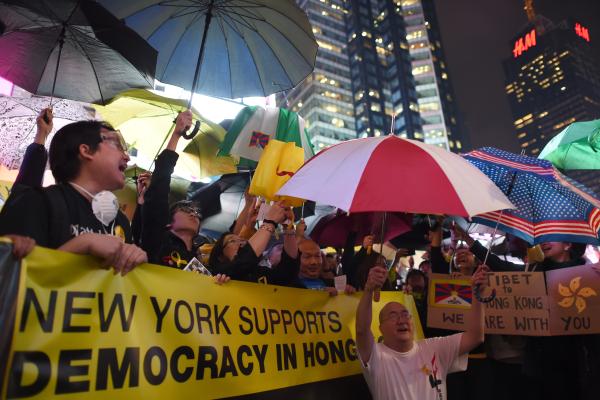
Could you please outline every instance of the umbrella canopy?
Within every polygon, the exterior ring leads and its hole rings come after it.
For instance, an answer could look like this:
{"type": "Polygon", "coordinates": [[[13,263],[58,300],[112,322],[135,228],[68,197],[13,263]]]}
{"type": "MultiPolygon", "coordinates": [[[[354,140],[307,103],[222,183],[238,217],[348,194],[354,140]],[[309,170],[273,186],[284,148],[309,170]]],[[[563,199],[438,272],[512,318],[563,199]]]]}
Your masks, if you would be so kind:
{"type": "MultiPolygon", "coordinates": [[[[199,202],[205,205],[207,199],[211,199],[210,205],[213,207],[217,204],[214,202],[215,192],[219,202],[219,206],[214,212],[210,212],[206,218],[202,221],[202,228],[206,230],[211,231],[216,235],[218,235],[229,230],[230,226],[234,222],[242,208],[243,204],[244,193],[248,186],[250,181],[250,174],[244,172],[224,175],[214,182],[196,191],[191,194],[191,199],[199,202]]],[[[203,209],[207,207],[203,205],[203,209]]]]}
{"type": "Polygon", "coordinates": [[[98,1],[136,31],[158,50],[157,79],[195,92],[217,97],[236,98],[252,96],[264,96],[294,87],[313,71],[317,47],[307,15],[291,0],[190,0],[170,1],[148,0],[100,0],[98,1]]]}
{"type": "Polygon", "coordinates": [[[600,119],[591,121],[577,122],[571,124],[548,142],[540,154],[538,158],[550,161],[555,167],[566,170],[579,169],[589,170],[592,169],[600,169],[600,119]]]}
{"type": "Polygon", "coordinates": [[[476,216],[473,220],[484,225],[495,226],[524,240],[531,244],[537,244],[550,241],[560,241],[598,244],[598,232],[600,228],[600,202],[568,182],[548,161],[519,155],[492,148],[482,148],[463,155],[466,159],[492,179],[514,204],[517,209],[500,212],[490,212],[476,216]]]}
{"type": "Polygon", "coordinates": [[[431,214],[447,214],[469,216],[489,211],[514,207],[504,194],[482,173],[459,156],[439,147],[412,140],[402,139],[395,136],[386,136],[351,140],[327,148],[305,163],[278,193],[329,204],[350,212],[391,211],[431,214]]]}
{"type": "MultiPolygon", "coordinates": [[[[36,120],[41,110],[47,107],[50,102],[50,98],[41,96],[25,97],[8,97],[0,96],[0,163],[10,169],[19,169],[27,146],[32,143],[36,132],[36,120]]],[[[83,103],[62,99],[53,104],[53,129],[48,138],[48,143],[56,131],[65,125],[76,121],[94,119],[95,115],[94,109],[83,103]]]]}
{"type": "Polygon", "coordinates": [[[285,142],[292,142],[304,150],[304,159],[308,160],[314,155],[314,151],[305,128],[305,120],[296,113],[283,108],[271,107],[264,108],[256,106],[250,106],[242,109],[231,123],[219,152],[222,156],[231,154],[255,161],[259,161],[261,155],[270,138],[285,142]]]}
{"type": "MultiPolygon", "coordinates": [[[[368,235],[374,235],[380,240],[383,221],[383,213],[354,213],[349,215],[342,212],[336,212],[322,217],[311,230],[310,237],[321,246],[344,247],[349,232],[356,231],[355,245],[360,245],[364,237],[368,235]]],[[[411,216],[400,213],[388,213],[386,216],[385,227],[384,242],[411,230],[411,216]]]]}
{"type": "MultiPolygon", "coordinates": [[[[121,131],[127,143],[136,149],[138,162],[148,168],[166,141],[173,127],[173,122],[178,113],[186,109],[186,102],[182,100],[167,98],[142,89],[132,89],[119,94],[106,106],[94,106],[99,114],[108,122],[121,131]]],[[[192,109],[194,118],[201,121],[200,134],[187,144],[183,140],[179,142],[177,150],[181,155],[175,170],[176,174],[192,181],[205,177],[237,172],[234,159],[230,157],[217,157],[218,148],[225,135],[224,130],[218,125],[200,115],[197,110],[192,109]]]]}
{"type": "Polygon", "coordinates": [[[35,94],[50,95],[79,101],[103,103],[120,92],[133,87],[142,88],[153,86],[153,76],[157,52],[132,30],[126,27],[106,10],[94,1],[52,1],[48,0],[28,1],[12,1],[10,5],[0,2],[0,21],[6,27],[0,38],[0,76],[35,94]]]}

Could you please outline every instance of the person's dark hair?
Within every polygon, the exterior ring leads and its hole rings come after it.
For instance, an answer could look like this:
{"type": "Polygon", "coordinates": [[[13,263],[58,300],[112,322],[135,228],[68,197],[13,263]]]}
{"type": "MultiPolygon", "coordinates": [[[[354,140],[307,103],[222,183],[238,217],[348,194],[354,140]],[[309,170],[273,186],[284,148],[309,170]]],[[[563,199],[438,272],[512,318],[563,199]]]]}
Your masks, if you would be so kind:
{"type": "Polygon", "coordinates": [[[100,134],[102,128],[110,130],[115,130],[110,124],[100,121],[91,120],[87,121],[81,121],[69,124],[58,130],[50,144],[49,153],[49,162],[52,173],[57,183],[66,183],[72,180],[78,175],[81,165],[81,161],[79,157],[79,145],[84,144],[89,146],[92,152],[96,151],[100,142],[102,141],[100,134]]]}
{"type": "Polygon", "coordinates": [[[414,269],[414,268],[409,270],[405,278],[405,282],[409,282],[407,281],[414,276],[419,276],[423,278],[426,283],[427,281],[427,275],[422,271],[418,269],[414,269]]]}
{"type": "Polygon", "coordinates": [[[570,246],[569,253],[572,261],[573,260],[577,260],[583,257],[586,249],[587,245],[583,243],[571,243],[571,248],[570,246]]]}
{"type": "Polygon", "coordinates": [[[215,243],[211,251],[208,262],[208,267],[212,270],[223,264],[223,258],[224,242],[226,237],[233,234],[230,232],[224,232],[215,243]]]}

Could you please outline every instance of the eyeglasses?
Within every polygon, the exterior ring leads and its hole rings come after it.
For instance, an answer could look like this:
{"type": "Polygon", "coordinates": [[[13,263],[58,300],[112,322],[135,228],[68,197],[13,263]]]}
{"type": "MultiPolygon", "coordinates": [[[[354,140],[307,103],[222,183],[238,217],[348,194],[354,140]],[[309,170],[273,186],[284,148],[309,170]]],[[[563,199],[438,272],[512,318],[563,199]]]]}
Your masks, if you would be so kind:
{"type": "Polygon", "coordinates": [[[129,152],[128,151],[128,147],[125,141],[120,132],[121,131],[113,131],[114,135],[101,134],[100,136],[103,142],[105,142],[111,145],[117,149],[125,153],[129,152]]]}
{"type": "Polygon", "coordinates": [[[404,311],[398,312],[393,311],[389,313],[388,314],[385,318],[380,321],[383,322],[390,320],[393,322],[397,322],[401,317],[404,320],[409,320],[413,317],[412,316],[407,310],[402,310],[404,311]]]}
{"type": "Polygon", "coordinates": [[[196,207],[190,206],[179,206],[181,207],[177,207],[176,211],[179,211],[190,215],[199,219],[203,218],[200,212],[196,207]]]}
{"type": "Polygon", "coordinates": [[[225,242],[223,248],[231,243],[237,244],[241,246],[245,244],[247,241],[247,240],[239,238],[234,238],[230,239],[225,242]]]}

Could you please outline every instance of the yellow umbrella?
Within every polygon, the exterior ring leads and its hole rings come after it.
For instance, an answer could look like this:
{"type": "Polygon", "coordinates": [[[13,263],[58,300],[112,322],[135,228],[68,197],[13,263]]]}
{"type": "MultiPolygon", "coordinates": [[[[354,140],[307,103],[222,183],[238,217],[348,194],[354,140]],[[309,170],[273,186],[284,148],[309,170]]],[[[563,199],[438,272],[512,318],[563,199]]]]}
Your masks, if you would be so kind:
{"type": "MultiPolygon", "coordinates": [[[[112,99],[110,103],[105,106],[93,105],[104,120],[108,122],[121,131],[128,144],[137,150],[138,156],[151,160],[159,153],[171,132],[176,115],[187,108],[186,101],[164,97],[142,89],[133,89],[121,93],[112,99]]],[[[177,175],[189,177],[193,181],[204,177],[237,172],[235,161],[232,157],[217,157],[218,146],[226,135],[222,127],[200,115],[197,110],[191,109],[195,119],[201,121],[201,128],[196,138],[198,144],[194,153],[182,153],[187,143],[181,139],[176,150],[182,155],[175,172],[177,175]]]]}

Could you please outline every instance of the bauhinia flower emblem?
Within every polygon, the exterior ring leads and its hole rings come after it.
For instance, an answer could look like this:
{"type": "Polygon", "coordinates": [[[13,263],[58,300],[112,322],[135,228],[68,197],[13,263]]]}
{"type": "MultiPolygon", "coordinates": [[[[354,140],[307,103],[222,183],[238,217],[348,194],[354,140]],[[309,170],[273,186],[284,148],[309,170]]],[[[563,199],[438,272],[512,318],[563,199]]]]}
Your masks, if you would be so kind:
{"type": "Polygon", "coordinates": [[[582,313],[587,307],[586,298],[593,296],[598,296],[595,290],[589,287],[580,288],[581,284],[581,277],[574,277],[570,282],[568,287],[558,283],[558,293],[565,298],[558,302],[558,305],[564,308],[569,308],[575,303],[578,313],[582,313]]]}

